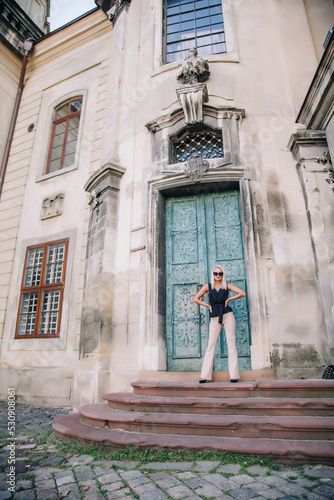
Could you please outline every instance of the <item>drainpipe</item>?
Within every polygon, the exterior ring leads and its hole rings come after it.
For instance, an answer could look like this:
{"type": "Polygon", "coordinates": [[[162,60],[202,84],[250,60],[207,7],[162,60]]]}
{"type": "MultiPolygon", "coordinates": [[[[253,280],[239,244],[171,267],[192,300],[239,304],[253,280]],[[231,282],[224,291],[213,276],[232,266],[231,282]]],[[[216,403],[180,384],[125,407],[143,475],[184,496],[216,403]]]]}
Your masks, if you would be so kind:
{"type": "Polygon", "coordinates": [[[22,64],[20,77],[18,89],[11,122],[3,159],[0,172],[0,199],[1,197],[2,191],[6,172],[10,151],[14,133],[21,99],[24,85],[24,81],[27,63],[29,54],[33,46],[33,39],[28,39],[24,41],[24,54],[22,64]]]}

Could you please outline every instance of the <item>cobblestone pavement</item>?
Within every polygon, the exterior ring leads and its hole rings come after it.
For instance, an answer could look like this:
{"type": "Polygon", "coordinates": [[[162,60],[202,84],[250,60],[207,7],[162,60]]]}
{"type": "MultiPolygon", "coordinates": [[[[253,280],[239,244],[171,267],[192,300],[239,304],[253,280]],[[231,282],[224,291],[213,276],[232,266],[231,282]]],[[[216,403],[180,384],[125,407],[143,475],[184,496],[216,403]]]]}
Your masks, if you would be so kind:
{"type": "Polygon", "coordinates": [[[62,451],[52,439],[46,438],[53,419],[60,415],[70,413],[70,409],[43,408],[22,404],[16,404],[15,441],[8,434],[8,410],[7,403],[0,403],[0,500],[11,498],[25,500],[80,500],[130,500],[134,499],[145,500],[188,500],[211,499],[227,500],[294,499],[323,500],[334,499],[334,467],[321,465],[308,465],[269,467],[262,465],[250,465],[241,458],[239,463],[223,463],[219,461],[203,461],[170,463],[145,463],[108,460],[97,460],[92,456],[85,454],[74,454],[63,447],[62,451]],[[14,474],[8,463],[15,453],[15,469],[14,474]],[[39,444],[41,436],[44,436],[43,444],[39,444]]]}

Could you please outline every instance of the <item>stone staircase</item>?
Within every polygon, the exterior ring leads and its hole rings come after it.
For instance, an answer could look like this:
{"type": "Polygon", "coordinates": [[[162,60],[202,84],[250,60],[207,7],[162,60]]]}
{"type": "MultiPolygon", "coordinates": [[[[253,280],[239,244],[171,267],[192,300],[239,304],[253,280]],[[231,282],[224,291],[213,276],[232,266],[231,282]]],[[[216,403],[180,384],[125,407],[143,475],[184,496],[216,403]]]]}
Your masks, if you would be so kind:
{"type": "Polygon", "coordinates": [[[334,464],[334,380],[270,380],[266,381],[230,383],[218,382],[203,384],[196,382],[132,382],[133,393],[112,393],[105,396],[107,402],[87,405],[80,408],[79,412],[58,418],[53,423],[54,431],[58,437],[98,446],[113,451],[127,446],[180,449],[193,451],[218,450],[234,453],[261,455],[286,461],[334,464]]]}

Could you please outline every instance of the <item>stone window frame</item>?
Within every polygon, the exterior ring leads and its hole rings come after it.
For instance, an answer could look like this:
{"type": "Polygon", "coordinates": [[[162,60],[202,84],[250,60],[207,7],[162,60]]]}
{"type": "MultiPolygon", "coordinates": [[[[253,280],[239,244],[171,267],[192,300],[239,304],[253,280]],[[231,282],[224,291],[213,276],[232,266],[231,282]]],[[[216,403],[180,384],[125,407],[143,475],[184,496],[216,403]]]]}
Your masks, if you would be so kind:
{"type": "Polygon", "coordinates": [[[145,333],[145,359],[150,359],[150,367],[143,368],[166,371],[165,312],[165,289],[166,283],[164,250],[165,246],[165,200],[167,196],[177,196],[183,193],[194,194],[201,189],[205,191],[225,190],[232,186],[240,191],[247,275],[247,282],[250,313],[251,339],[251,363],[252,369],[270,368],[270,346],[268,326],[262,317],[265,298],[260,285],[261,273],[257,264],[259,259],[255,224],[253,218],[252,200],[253,196],[250,170],[239,153],[239,132],[240,124],[245,114],[244,110],[233,108],[220,108],[204,104],[204,119],[203,124],[213,129],[222,129],[225,154],[224,158],[208,159],[208,170],[197,180],[190,179],[181,163],[169,164],[170,152],[170,137],[181,131],[185,126],[183,111],[179,108],[168,115],[160,117],[145,125],[153,135],[153,160],[155,164],[154,175],[149,182],[148,191],[148,233],[147,241],[149,268],[148,273],[147,310],[148,326],[145,333]]]}
{"type": "MultiPolygon", "coordinates": [[[[239,58],[236,34],[236,25],[234,11],[233,0],[222,0],[222,7],[227,51],[223,53],[207,55],[204,58],[210,62],[239,62],[239,58]]],[[[154,18],[155,32],[154,57],[154,71],[153,76],[157,75],[170,69],[171,70],[177,68],[182,64],[182,60],[166,63],[164,59],[164,51],[165,37],[164,24],[165,0],[154,0],[155,4],[155,8],[153,14],[154,18]]]]}
{"type": "MultiPolygon", "coordinates": [[[[30,338],[22,337],[16,338],[12,332],[8,335],[8,351],[20,351],[24,350],[37,351],[43,351],[46,362],[48,358],[47,353],[50,350],[50,355],[53,359],[51,352],[54,351],[65,350],[67,341],[69,314],[69,307],[72,272],[74,261],[74,254],[77,230],[71,229],[54,234],[50,237],[31,238],[23,241],[17,251],[17,257],[19,266],[15,273],[14,281],[18,283],[22,279],[26,252],[26,249],[30,246],[41,245],[49,241],[56,241],[66,239],[69,241],[67,259],[66,274],[63,301],[62,315],[59,336],[50,338],[42,338],[38,337],[30,338]]],[[[19,309],[21,292],[15,288],[13,299],[14,307],[9,313],[8,320],[9,324],[16,324],[19,309]]]]}
{"type": "MultiPolygon", "coordinates": [[[[168,63],[167,61],[168,55],[166,50],[169,43],[167,40],[167,31],[168,1],[170,0],[164,0],[164,12],[163,16],[164,24],[164,37],[163,50],[164,48],[163,59],[167,65],[168,63]]],[[[199,55],[206,58],[209,55],[226,53],[226,38],[224,24],[224,16],[223,21],[221,25],[219,25],[221,28],[220,32],[224,34],[224,39],[221,43],[225,46],[225,50],[218,52],[213,52],[210,54],[205,54],[201,53],[200,46],[197,45],[197,41],[201,38],[194,30],[194,37],[198,51],[199,55]]],[[[190,45],[184,50],[178,50],[174,52],[180,55],[177,57],[176,61],[181,59],[182,60],[186,57],[189,49],[196,45],[190,45]]],[[[211,27],[211,16],[209,11],[205,17],[207,21],[206,27],[207,26],[211,27]]],[[[221,15],[223,16],[222,5],[221,0],[215,0],[217,4],[220,4],[221,11],[221,15]]],[[[181,22],[180,24],[180,32],[183,33],[184,32],[181,28],[181,22]]],[[[213,46],[212,43],[205,46],[213,46]]],[[[196,13],[197,12],[195,3],[194,5],[196,13]]],[[[174,62],[173,60],[168,62],[174,62]]]]}
{"type": "Polygon", "coordinates": [[[75,90],[58,96],[56,99],[50,100],[46,97],[44,102],[44,97],[43,95],[41,106],[41,113],[38,121],[49,124],[49,127],[44,127],[41,131],[37,125],[36,139],[47,145],[45,148],[41,148],[37,159],[39,167],[35,182],[41,182],[70,172],[79,168],[80,157],[85,125],[86,106],[88,98],[88,90],[79,87],[75,90]],[[55,171],[50,173],[45,173],[47,165],[51,138],[53,126],[53,118],[55,110],[58,107],[62,104],[79,97],[82,99],[82,103],[75,158],[73,165],[55,171]]]}
{"type": "Polygon", "coordinates": [[[19,305],[18,309],[15,336],[16,339],[38,339],[59,338],[61,324],[64,295],[64,291],[66,279],[67,262],[68,258],[69,238],[66,238],[58,240],[54,240],[29,246],[26,247],[26,253],[22,276],[22,281],[19,305]],[[44,293],[50,291],[48,292],[60,291],[60,295],[57,324],[57,334],[39,334],[38,332],[42,316],[42,305],[44,293]],[[44,281],[47,264],[48,249],[53,245],[60,244],[65,243],[65,250],[62,271],[62,278],[60,282],[53,282],[48,284],[44,281]],[[22,305],[22,299],[24,294],[31,294],[36,292],[37,296],[37,303],[35,316],[34,333],[31,335],[19,335],[18,331],[22,305]],[[28,255],[30,250],[43,247],[43,255],[40,274],[40,281],[38,285],[24,286],[24,280],[26,275],[28,255]]]}
{"type": "Polygon", "coordinates": [[[49,142],[48,154],[45,169],[45,175],[46,175],[70,168],[75,164],[75,159],[77,155],[78,151],[78,140],[81,121],[81,116],[83,100],[83,96],[82,95],[78,96],[75,96],[60,103],[54,109],[52,121],[52,127],[51,136],[49,142]],[[76,135],[76,146],[74,156],[74,160],[73,164],[66,167],[64,167],[65,155],[65,149],[68,144],[68,125],[71,119],[76,117],[79,116],[79,124],[78,129],[76,135]],[[60,160],[61,160],[59,168],[51,172],[48,170],[50,169],[52,152],[54,149],[54,145],[55,133],[57,124],[64,123],[65,121],[65,127],[64,138],[61,145],[62,149],[60,160]],[[58,110],[63,107],[67,105],[69,109],[72,102],[81,100],[81,105],[80,110],[72,113],[68,112],[64,118],[58,119],[56,117],[58,110]]]}

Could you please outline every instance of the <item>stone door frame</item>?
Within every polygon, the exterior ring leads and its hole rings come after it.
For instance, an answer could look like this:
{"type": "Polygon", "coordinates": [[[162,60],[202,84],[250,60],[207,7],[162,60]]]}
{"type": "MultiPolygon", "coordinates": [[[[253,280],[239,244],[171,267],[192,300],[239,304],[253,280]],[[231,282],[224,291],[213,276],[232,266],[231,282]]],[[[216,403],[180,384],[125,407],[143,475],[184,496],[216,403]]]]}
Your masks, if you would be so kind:
{"type": "Polygon", "coordinates": [[[165,197],[186,193],[192,194],[201,190],[224,190],[230,186],[239,188],[243,224],[249,307],[250,311],[251,344],[251,363],[252,369],[270,368],[270,348],[268,328],[265,311],[264,280],[260,264],[261,260],[256,239],[258,238],[253,216],[252,193],[252,183],[247,166],[243,164],[239,151],[239,131],[240,123],[244,115],[244,111],[230,108],[215,109],[204,106],[204,124],[222,130],[226,156],[220,161],[216,159],[208,160],[209,166],[207,171],[194,181],[182,169],[182,164],[173,165],[168,163],[169,153],[169,137],[181,130],[185,125],[181,111],[176,110],[172,116],[161,118],[147,124],[147,128],[154,134],[156,175],[149,181],[147,233],[148,260],[147,265],[147,308],[146,315],[147,319],[144,345],[143,370],[166,371],[165,311],[165,197]]]}

